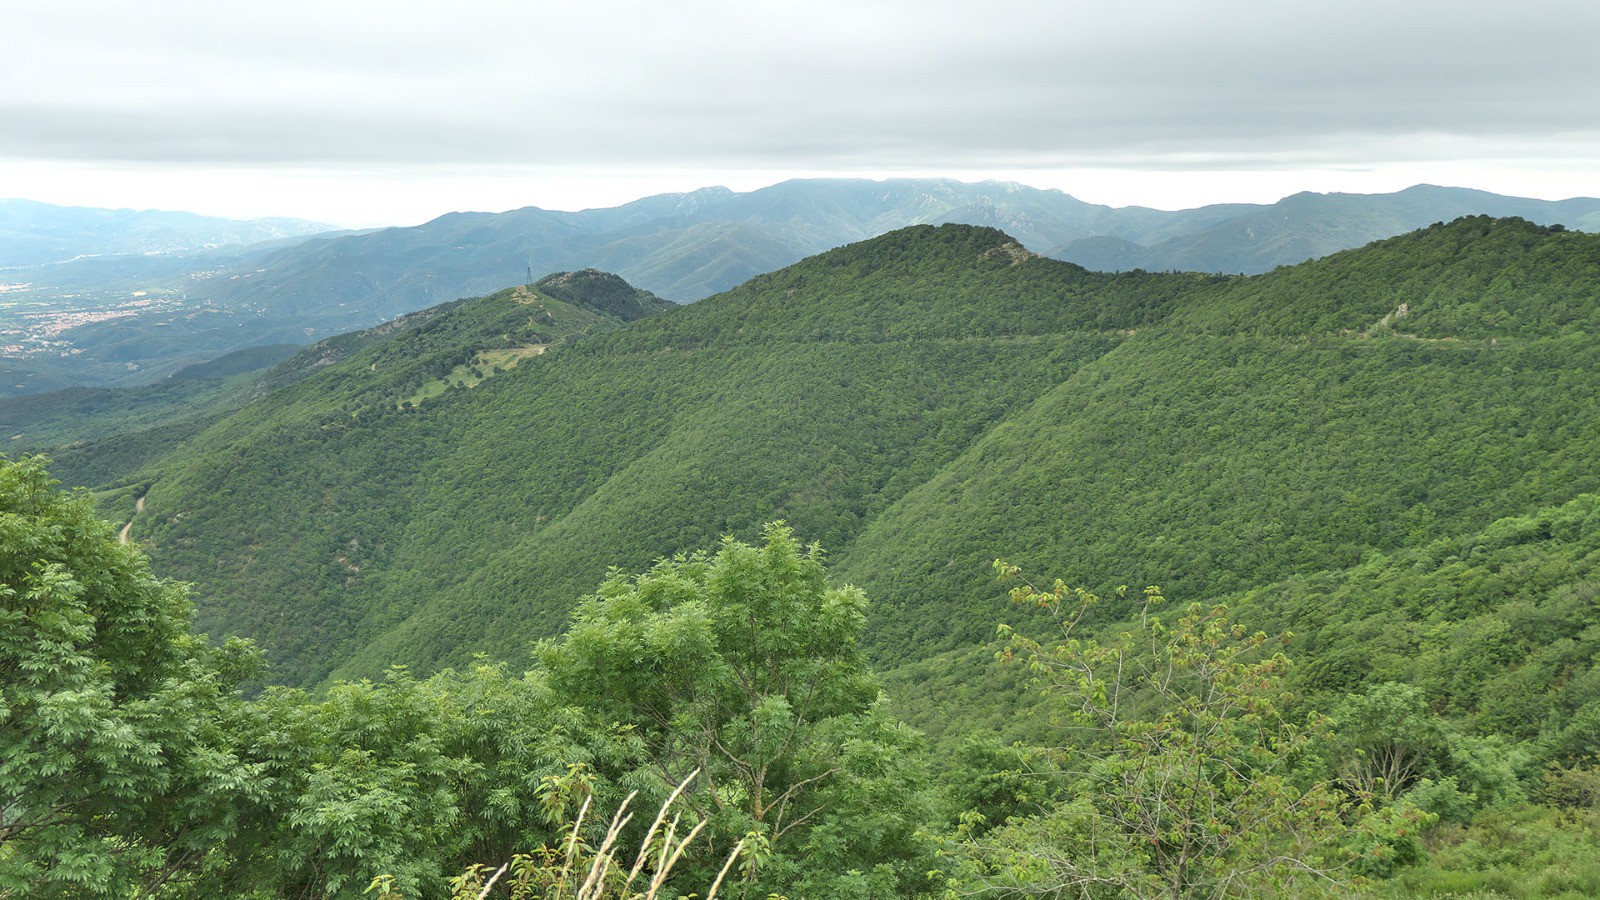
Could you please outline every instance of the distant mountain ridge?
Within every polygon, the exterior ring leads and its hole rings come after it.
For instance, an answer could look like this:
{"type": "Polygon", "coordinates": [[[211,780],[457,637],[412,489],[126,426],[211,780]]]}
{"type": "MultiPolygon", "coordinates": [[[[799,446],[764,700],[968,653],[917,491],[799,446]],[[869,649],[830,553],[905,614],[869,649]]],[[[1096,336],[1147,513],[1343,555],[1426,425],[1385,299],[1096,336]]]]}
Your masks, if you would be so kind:
{"type": "Polygon", "coordinates": [[[1048,251],[1048,255],[1102,271],[1123,271],[1140,268],[1152,271],[1194,271],[1257,274],[1350,248],[1436,223],[1471,215],[1523,218],[1543,225],[1560,224],[1578,231],[1600,231],[1600,199],[1548,201],[1503,196],[1476,190],[1419,185],[1391,194],[1298,193],[1269,206],[1249,210],[1196,229],[1134,241],[1109,235],[1072,241],[1048,251]]]}
{"type": "Polygon", "coordinates": [[[1577,230],[1600,230],[1600,199],[1541,201],[1457,188],[1418,186],[1392,194],[1297,194],[1271,205],[1223,204],[1178,211],[1090,204],[1062,192],[1000,182],[966,183],[945,179],[799,179],[740,194],[722,187],[649,197],[616,207],[563,213],[531,207],[499,213],[451,213],[422,225],[308,242],[279,250],[246,271],[215,278],[202,287],[224,303],[309,313],[342,306],[361,325],[462,296],[489,292],[533,273],[593,267],[617,273],[632,283],[679,303],[697,300],[820,252],[913,224],[967,224],[1000,228],[1034,251],[1100,271],[1152,270],[1259,273],[1464,215],[1518,216],[1540,224],[1561,224],[1577,230]]]}
{"type": "Polygon", "coordinates": [[[89,256],[165,254],[307,236],[337,230],[335,226],[292,218],[236,220],[175,211],[118,209],[63,206],[18,199],[0,199],[0,268],[46,265],[89,256]]]}
{"type": "MultiPolygon", "coordinates": [[[[604,269],[671,301],[691,302],[827,250],[914,224],[967,224],[999,228],[1035,252],[1100,271],[1193,271],[1255,274],[1468,214],[1515,216],[1583,231],[1600,230],[1600,200],[1540,201],[1426,184],[1391,194],[1297,194],[1270,205],[1222,204],[1178,211],[1090,204],[1065,193],[1000,182],[967,183],[946,179],[814,179],[789,181],[746,193],[719,187],[648,197],[616,207],[570,212],[526,208],[499,213],[455,212],[415,227],[291,237],[200,251],[102,256],[13,270],[6,280],[25,284],[0,326],[23,333],[24,354],[0,358],[0,395],[19,395],[75,386],[138,384],[231,351],[269,344],[307,343],[375,325],[461,297],[483,295],[552,271],[604,269]],[[58,306],[90,314],[83,324],[45,339],[19,313],[58,306]],[[131,303],[145,294],[162,302],[131,303]]],[[[56,239],[36,216],[24,241],[10,241],[0,228],[0,250],[16,255],[56,239]]],[[[118,247],[154,248],[146,230],[118,247]]],[[[29,205],[10,200],[14,222],[29,205]]],[[[206,242],[232,238],[206,232],[206,242]]],[[[234,237],[264,237],[260,229],[234,237]]]]}

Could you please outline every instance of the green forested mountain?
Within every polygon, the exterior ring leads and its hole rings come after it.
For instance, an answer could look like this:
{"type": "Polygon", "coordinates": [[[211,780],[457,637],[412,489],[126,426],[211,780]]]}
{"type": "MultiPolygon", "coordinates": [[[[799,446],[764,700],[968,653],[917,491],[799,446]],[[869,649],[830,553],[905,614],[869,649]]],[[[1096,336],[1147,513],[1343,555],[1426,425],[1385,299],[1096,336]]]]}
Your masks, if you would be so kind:
{"type": "Polygon", "coordinates": [[[983,634],[991,614],[970,604],[988,576],[983,565],[1000,555],[1087,585],[1159,583],[1186,597],[1231,592],[1294,572],[1352,565],[1370,551],[1397,548],[1411,538],[1480,527],[1507,513],[1527,511],[1600,486],[1589,462],[1600,449],[1594,329],[1600,295],[1600,246],[1592,237],[1479,218],[1463,220],[1267,275],[1206,283],[1186,293],[1160,327],[1146,329],[1039,397],[878,518],[841,555],[838,567],[896,609],[883,611],[877,638],[894,647],[983,634]]]}
{"type": "Polygon", "coordinates": [[[247,700],[238,687],[258,669],[254,648],[236,639],[217,647],[192,632],[186,587],[152,577],[146,557],[95,517],[87,496],[59,493],[38,459],[0,461],[0,841],[0,896],[8,898],[407,898],[467,900],[490,896],[485,881],[507,876],[498,897],[605,896],[683,895],[729,874],[739,896],[910,896],[935,887],[933,844],[919,830],[935,820],[916,735],[886,715],[858,644],[866,599],[858,590],[829,586],[821,556],[780,526],[769,526],[759,547],[725,541],[717,551],[661,563],[640,576],[611,576],[573,620],[573,638],[544,643],[538,672],[482,662],[421,680],[394,668],[381,681],[337,684],[320,696],[276,687],[247,700]],[[626,688],[614,677],[620,662],[633,677],[626,688]]]}
{"type": "Polygon", "coordinates": [[[243,405],[262,372],[296,354],[301,348],[294,345],[270,345],[229,353],[208,362],[195,364],[153,384],[126,388],[79,387],[15,397],[0,397],[0,431],[7,435],[10,450],[20,452],[119,435],[243,405]]]}
{"type": "MultiPolygon", "coordinates": [[[[630,567],[780,518],[832,550],[836,569],[877,601],[866,640],[880,661],[906,661],[985,638],[997,618],[987,563],[999,556],[1088,585],[1161,583],[1181,597],[1212,596],[1328,568],[1600,489],[1585,463],[1599,448],[1592,319],[1600,312],[1600,244],[1592,236],[1481,218],[1460,221],[1264,276],[1104,275],[1029,254],[999,231],[961,226],[918,227],[821,255],[702,302],[556,347],[466,391],[439,377],[489,346],[475,338],[451,345],[424,383],[413,346],[392,340],[224,418],[129,476],[109,499],[127,517],[137,494],[148,491],[132,530],[165,570],[200,585],[202,628],[258,636],[290,682],[376,671],[395,661],[432,667],[481,650],[516,658],[531,637],[555,631],[572,601],[612,565],[630,567]]],[[[65,457],[66,470],[105,473],[91,453],[65,457]]],[[[447,334],[459,312],[451,310],[416,335],[447,334]]]]}
{"type": "MultiPolygon", "coordinates": [[[[79,482],[98,483],[99,473],[133,471],[131,465],[111,470],[100,463],[120,450],[151,444],[147,452],[165,452],[179,435],[193,435],[218,417],[345,360],[365,348],[397,338],[465,305],[460,300],[399,317],[376,327],[332,337],[308,347],[277,345],[235,352],[211,361],[187,367],[159,383],[128,388],[78,388],[0,400],[0,430],[10,432],[11,449],[22,452],[72,445],[57,452],[60,471],[79,482]],[[79,472],[74,465],[79,457],[96,461],[94,472],[79,472]],[[105,440],[109,446],[85,450],[85,445],[105,440]]],[[[546,343],[612,321],[624,321],[665,308],[661,302],[609,278],[559,272],[534,285],[546,307],[553,301],[559,317],[539,308],[540,329],[531,333],[546,343]],[[574,305],[586,315],[565,307],[574,305]]],[[[503,321],[476,307],[435,331],[425,341],[429,354],[465,352],[469,348],[497,349],[505,356],[518,329],[515,314],[503,321]]]]}
{"type": "Polygon", "coordinates": [[[1162,224],[1182,221],[1208,224],[1247,207],[1225,206],[1174,213],[1139,208],[1119,209],[1082,202],[1063,193],[1000,183],[969,184],[945,179],[803,179],[740,194],[721,187],[650,197],[617,207],[565,213],[531,207],[499,213],[453,213],[415,227],[390,229],[283,249],[254,265],[201,282],[199,289],[229,305],[308,312],[336,300],[365,315],[391,316],[464,294],[487,291],[521,277],[525,264],[537,271],[596,265],[672,300],[693,301],[820,252],[912,224],[962,222],[1005,228],[1029,246],[1040,248],[1103,232],[1136,239],[1162,224]]]}
{"type": "Polygon", "coordinates": [[[1097,884],[1110,895],[1224,896],[1233,884],[1297,895],[1435,896],[1581,897],[1598,891],[1600,678],[1598,414],[1600,237],[1479,216],[1255,277],[1095,272],[1035,255],[993,228],[921,225],[814,257],[688,307],[672,307],[602,272],[578,271],[451,306],[288,362],[297,375],[241,407],[65,451],[59,472],[94,487],[163,571],[194,581],[201,628],[259,638],[279,681],[320,686],[314,695],[272,687],[250,702],[234,686],[256,676],[247,648],[190,638],[182,592],[158,585],[78,500],[55,497],[36,461],[0,465],[9,542],[0,663],[7,704],[0,890],[145,890],[181,897],[251,890],[269,896],[398,889],[400,896],[444,896],[451,873],[557,839],[580,796],[610,805],[634,788],[655,803],[678,781],[715,854],[684,864],[682,890],[705,886],[729,845],[748,855],[738,891],[808,896],[1049,895],[1065,883],[1097,884]],[[1059,582],[1004,594],[995,572],[1059,582]],[[867,659],[894,666],[879,702],[867,659]],[[50,782],[31,758],[85,773],[50,782]],[[62,753],[64,727],[94,752],[62,753]],[[39,821],[50,841],[13,836],[39,821]]]}
{"type": "MultiPolygon", "coordinates": [[[[169,524],[176,560],[220,562],[209,530],[224,522],[270,539],[246,539],[236,563],[247,596],[300,596],[308,601],[292,616],[284,606],[246,614],[286,624],[285,645],[325,657],[333,641],[356,641],[357,635],[328,624],[350,600],[343,589],[375,553],[385,552],[384,533],[360,528],[332,544],[330,556],[318,558],[334,577],[307,572],[299,553],[328,539],[328,529],[349,530],[339,517],[350,512],[369,522],[405,521],[414,513],[392,503],[404,496],[404,480],[450,439],[434,427],[433,410],[486,390],[571,335],[599,331],[671,306],[610,276],[590,271],[550,275],[529,289],[520,287],[416,316],[369,332],[322,344],[289,360],[256,383],[291,382],[231,415],[202,417],[59,452],[58,473],[69,483],[110,481],[118,486],[107,501],[122,504],[123,515],[133,514],[135,500],[145,496],[149,505],[133,531],[140,539],[169,524]],[[195,509],[164,520],[152,517],[166,491],[208,493],[219,501],[206,512],[195,509]],[[282,507],[266,499],[283,489],[312,492],[282,507]],[[114,478],[104,478],[125,461],[146,467],[114,478]],[[192,532],[189,523],[196,516],[207,524],[192,532]]],[[[200,620],[228,631],[233,625],[207,616],[216,607],[206,602],[200,620]]]]}
{"type": "MultiPolygon", "coordinates": [[[[417,352],[391,341],[251,406],[187,442],[136,480],[151,487],[132,534],[163,549],[175,572],[232,571],[238,580],[213,582],[199,610],[201,626],[219,632],[242,628],[303,657],[284,676],[314,680],[357,648],[382,655],[377,641],[412,643],[434,662],[452,657],[469,631],[511,654],[559,625],[569,602],[612,564],[640,565],[663,553],[707,544],[723,533],[754,528],[777,512],[806,534],[842,543],[878,510],[932,473],[1003,413],[1124,337],[1113,327],[1143,321],[1160,301],[1143,278],[1130,278],[1119,309],[1055,302],[1048,322],[1029,309],[1096,281],[1072,266],[1031,258],[997,232],[956,228],[902,233],[878,248],[899,261],[881,269],[870,249],[842,251],[700,306],[671,310],[661,325],[561,345],[469,390],[448,391],[400,408],[420,387],[390,382],[387,369],[417,352]],[[986,333],[976,334],[962,284],[984,271],[1017,289],[982,312],[986,333]],[[799,316],[772,300],[806,277],[856,292],[809,291],[806,305],[832,304],[799,316]],[[941,270],[952,278],[949,288],[927,296],[918,285],[941,270]],[[898,285],[902,295],[876,302],[871,293],[898,285]],[[680,338],[684,315],[704,323],[680,338]],[[493,610],[485,591],[508,602],[493,610]],[[1026,350],[1022,365],[1006,354],[1026,350]]],[[[457,317],[446,314],[418,333],[420,339],[449,328],[457,317]]],[[[480,348],[453,344],[444,369],[480,348]]]]}
{"type": "MultiPolygon", "coordinates": [[[[1299,664],[1287,681],[1305,705],[1326,708],[1339,697],[1394,682],[1418,687],[1429,709],[1467,734],[1526,743],[1544,758],[1580,759],[1600,740],[1600,675],[1595,655],[1600,646],[1600,495],[1582,494],[1563,504],[1497,520],[1475,532],[1440,535],[1434,527],[1415,529],[1397,551],[1366,553],[1358,563],[1293,576],[1213,598],[1229,604],[1236,619],[1273,634],[1292,634],[1287,650],[1299,664]]],[[[987,642],[932,656],[892,672],[889,687],[909,721],[937,740],[956,745],[968,731],[992,732],[1010,740],[1044,741],[1053,726],[1042,716],[1017,714],[1040,704],[1025,688],[1026,673],[994,662],[998,644],[987,642]]],[[[1012,622],[1027,612],[998,602],[987,609],[994,620],[1012,622]]]]}

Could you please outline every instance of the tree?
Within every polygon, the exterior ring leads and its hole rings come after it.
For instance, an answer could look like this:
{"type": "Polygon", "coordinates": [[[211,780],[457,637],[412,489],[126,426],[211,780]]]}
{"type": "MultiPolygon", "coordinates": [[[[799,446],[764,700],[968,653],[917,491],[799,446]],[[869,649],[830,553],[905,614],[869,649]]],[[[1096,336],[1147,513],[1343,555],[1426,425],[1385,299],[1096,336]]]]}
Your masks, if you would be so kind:
{"type": "Polygon", "coordinates": [[[878,687],[857,646],[867,601],[858,589],[827,587],[820,547],[802,548],[787,526],[767,525],[759,547],[726,538],[715,556],[700,553],[663,560],[637,578],[613,572],[596,594],[581,603],[566,637],[542,644],[540,656],[555,691],[594,708],[602,718],[633,725],[646,743],[659,786],[669,788],[695,769],[702,773],[683,801],[711,823],[708,832],[726,848],[745,834],[753,836],[745,878],[767,869],[766,882],[813,896],[836,895],[835,888],[796,888],[797,879],[835,875],[879,882],[901,878],[894,868],[915,854],[913,834],[920,822],[914,736],[878,710],[878,687]],[[803,874],[792,863],[802,857],[807,863],[803,874]]]}
{"type": "Polygon", "coordinates": [[[1431,774],[1432,756],[1446,743],[1444,730],[1429,709],[1422,691],[1413,685],[1389,682],[1370,686],[1362,693],[1348,695],[1336,705],[1331,715],[1333,731],[1327,754],[1337,771],[1340,786],[1357,798],[1392,802],[1415,784],[1420,777],[1431,774]]]}
{"type": "Polygon", "coordinates": [[[251,810],[251,826],[259,832],[227,846],[231,883],[211,885],[200,896],[243,895],[245,886],[265,896],[357,897],[376,874],[386,876],[391,889],[410,897],[440,897],[448,878],[472,863],[504,863],[516,853],[556,841],[580,802],[615,805],[624,794],[610,777],[638,766],[636,738],[592,727],[586,711],[568,706],[546,684],[541,672],[510,676],[505,666],[483,662],[467,671],[446,670],[422,681],[396,667],[380,682],[334,683],[319,700],[295,690],[274,688],[249,705],[249,721],[239,726],[276,787],[268,801],[251,810]]]}
{"type": "MultiPolygon", "coordinates": [[[[1163,600],[1157,588],[1147,588],[1137,621],[1104,642],[1078,637],[1097,596],[1058,583],[1043,592],[1025,583],[1013,591],[1013,601],[1048,609],[1061,628],[1061,641],[1047,645],[1001,628],[1010,639],[1005,654],[1025,658],[1046,693],[1058,699],[1074,727],[1065,741],[1045,754],[1071,778],[1067,799],[1047,814],[1016,820],[974,842],[976,878],[1003,893],[1052,896],[1221,897],[1272,884],[1278,892],[1305,892],[1336,883],[1326,849],[1340,828],[1335,800],[1324,785],[1296,786],[1290,769],[1307,744],[1308,732],[1283,720],[1280,682],[1289,660],[1269,650],[1269,638],[1228,622],[1226,608],[1191,605],[1171,627],[1154,614],[1163,600]]],[[[1016,568],[996,562],[1002,577],[1017,578],[1016,568]]]]}
{"type": "Polygon", "coordinates": [[[95,518],[86,496],[61,494],[37,457],[13,462],[0,458],[0,896],[79,896],[148,890],[205,865],[212,846],[233,826],[227,812],[237,798],[264,790],[256,770],[233,752],[228,736],[215,727],[219,707],[237,701],[237,681],[253,671],[253,654],[238,642],[215,650],[187,632],[190,604],[182,586],[154,579],[141,552],[119,542],[112,526],[95,518]]]}

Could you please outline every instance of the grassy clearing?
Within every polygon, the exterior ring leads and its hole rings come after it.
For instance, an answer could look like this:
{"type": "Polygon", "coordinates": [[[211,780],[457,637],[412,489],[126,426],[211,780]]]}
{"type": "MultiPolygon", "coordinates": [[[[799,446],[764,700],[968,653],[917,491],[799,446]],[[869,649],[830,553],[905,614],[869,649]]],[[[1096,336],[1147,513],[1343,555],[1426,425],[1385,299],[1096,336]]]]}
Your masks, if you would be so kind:
{"type": "Polygon", "coordinates": [[[426,383],[414,393],[397,404],[400,408],[419,405],[426,400],[440,395],[453,386],[470,388],[495,375],[514,367],[523,359],[544,353],[549,344],[537,344],[518,347],[480,351],[470,363],[458,365],[445,377],[426,383]]]}

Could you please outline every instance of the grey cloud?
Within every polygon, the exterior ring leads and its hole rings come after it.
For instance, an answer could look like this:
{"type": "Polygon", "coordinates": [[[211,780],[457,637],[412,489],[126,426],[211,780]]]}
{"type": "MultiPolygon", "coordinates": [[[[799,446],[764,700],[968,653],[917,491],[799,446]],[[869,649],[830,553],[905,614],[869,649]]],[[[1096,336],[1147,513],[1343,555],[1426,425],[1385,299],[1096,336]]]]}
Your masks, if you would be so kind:
{"type": "Polygon", "coordinates": [[[759,166],[1068,164],[1111,159],[1166,165],[1197,154],[1227,159],[1319,158],[1356,163],[1362,153],[1403,152],[1411,135],[1435,134],[1508,145],[1536,154],[1540,135],[1560,135],[1592,157],[1600,114],[1600,59],[1589,46],[1600,25],[1600,7],[1589,2],[1417,3],[1147,2],[1134,9],[1098,2],[1011,3],[987,12],[970,3],[818,4],[803,15],[750,5],[697,0],[678,4],[610,4],[542,10],[511,3],[465,3],[453,12],[384,4],[290,2],[244,13],[196,3],[91,4],[99,16],[10,10],[0,22],[28,48],[0,71],[0,155],[36,158],[266,164],[702,164],[759,166]]]}

